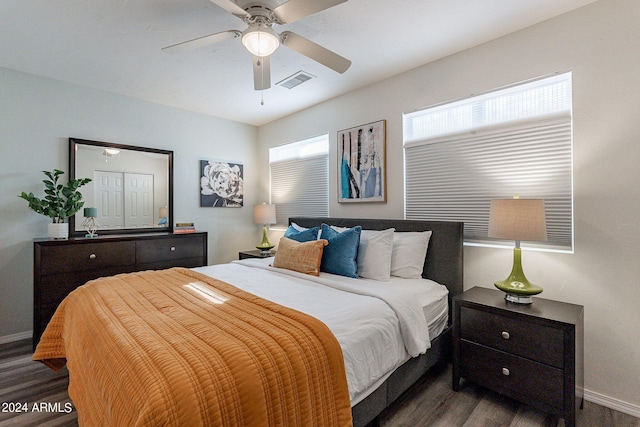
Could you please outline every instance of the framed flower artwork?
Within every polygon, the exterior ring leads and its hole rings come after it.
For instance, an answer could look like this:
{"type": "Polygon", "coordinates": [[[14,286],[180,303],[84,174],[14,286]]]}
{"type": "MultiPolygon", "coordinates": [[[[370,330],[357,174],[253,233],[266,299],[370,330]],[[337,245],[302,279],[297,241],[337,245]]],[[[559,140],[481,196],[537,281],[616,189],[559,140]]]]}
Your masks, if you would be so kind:
{"type": "Polygon", "coordinates": [[[243,165],[239,163],[235,163],[223,161],[218,161],[200,160],[200,207],[243,207],[243,165]]]}

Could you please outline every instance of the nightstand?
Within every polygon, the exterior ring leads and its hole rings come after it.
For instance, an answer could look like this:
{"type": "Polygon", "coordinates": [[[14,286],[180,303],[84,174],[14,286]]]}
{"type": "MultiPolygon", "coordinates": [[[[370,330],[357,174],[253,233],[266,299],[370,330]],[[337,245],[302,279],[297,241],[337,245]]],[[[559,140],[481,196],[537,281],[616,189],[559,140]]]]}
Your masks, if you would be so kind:
{"type": "Polygon", "coordinates": [[[475,287],[455,297],[453,304],[453,389],[457,391],[463,378],[541,410],[564,418],[566,427],[575,427],[577,407],[582,408],[584,383],[583,352],[583,306],[534,297],[534,302],[528,305],[516,304],[505,301],[503,292],[491,289],[475,287]]]}
{"type": "Polygon", "coordinates": [[[275,255],[275,251],[272,250],[268,255],[266,255],[262,254],[260,250],[251,250],[247,251],[240,251],[239,254],[239,258],[240,260],[244,259],[253,258],[265,258],[270,257],[275,255]]]}

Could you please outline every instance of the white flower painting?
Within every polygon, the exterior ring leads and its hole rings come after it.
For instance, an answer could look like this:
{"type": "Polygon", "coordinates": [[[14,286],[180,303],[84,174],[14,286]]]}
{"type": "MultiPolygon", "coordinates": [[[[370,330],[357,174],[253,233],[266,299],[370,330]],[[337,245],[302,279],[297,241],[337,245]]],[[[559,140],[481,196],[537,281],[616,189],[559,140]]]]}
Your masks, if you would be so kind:
{"type": "Polygon", "coordinates": [[[200,203],[200,207],[243,207],[243,165],[238,163],[234,163],[219,161],[214,161],[200,160],[200,184],[201,190],[200,203]]]}

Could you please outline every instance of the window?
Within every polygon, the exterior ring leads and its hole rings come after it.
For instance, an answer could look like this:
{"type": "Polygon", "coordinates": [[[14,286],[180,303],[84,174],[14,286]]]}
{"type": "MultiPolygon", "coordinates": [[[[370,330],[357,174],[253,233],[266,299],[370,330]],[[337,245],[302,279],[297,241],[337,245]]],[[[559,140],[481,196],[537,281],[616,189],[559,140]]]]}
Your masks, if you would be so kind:
{"type": "Polygon", "coordinates": [[[405,215],[406,219],[456,220],[465,222],[465,243],[487,243],[488,221],[490,200],[494,198],[507,198],[517,195],[523,198],[545,198],[548,240],[543,247],[570,251],[573,247],[571,73],[566,73],[462,100],[433,107],[403,115],[405,171],[405,215]]]}
{"type": "Polygon", "coordinates": [[[277,226],[287,227],[289,217],[296,216],[318,216],[329,217],[328,153],[329,149],[328,134],[317,137],[272,148],[269,150],[271,203],[276,204],[276,214],[277,226]]]}

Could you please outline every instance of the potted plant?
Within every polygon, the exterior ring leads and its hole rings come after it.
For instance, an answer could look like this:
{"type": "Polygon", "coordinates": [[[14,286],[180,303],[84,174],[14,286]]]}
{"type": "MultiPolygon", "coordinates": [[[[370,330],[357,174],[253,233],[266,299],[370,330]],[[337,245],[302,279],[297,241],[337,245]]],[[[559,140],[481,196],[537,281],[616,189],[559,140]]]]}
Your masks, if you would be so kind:
{"type": "Polygon", "coordinates": [[[42,181],[44,183],[46,196],[42,199],[38,198],[32,193],[27,194],[23,192],[18,196],[28,201],[30,209],[36,212],[52,219],[48,229],[50,238],[64,239],[68,237],[68,223],[65,222],[66,218],[76,214],[83,206],[82,194],[78,190],[78,188],[92,181],[88,178],[73,179],[64,184],[59,183],[59,178],[64,172],[55,168],[52,172],[47,171],[43,171],[47,178],[42,181]]]}

